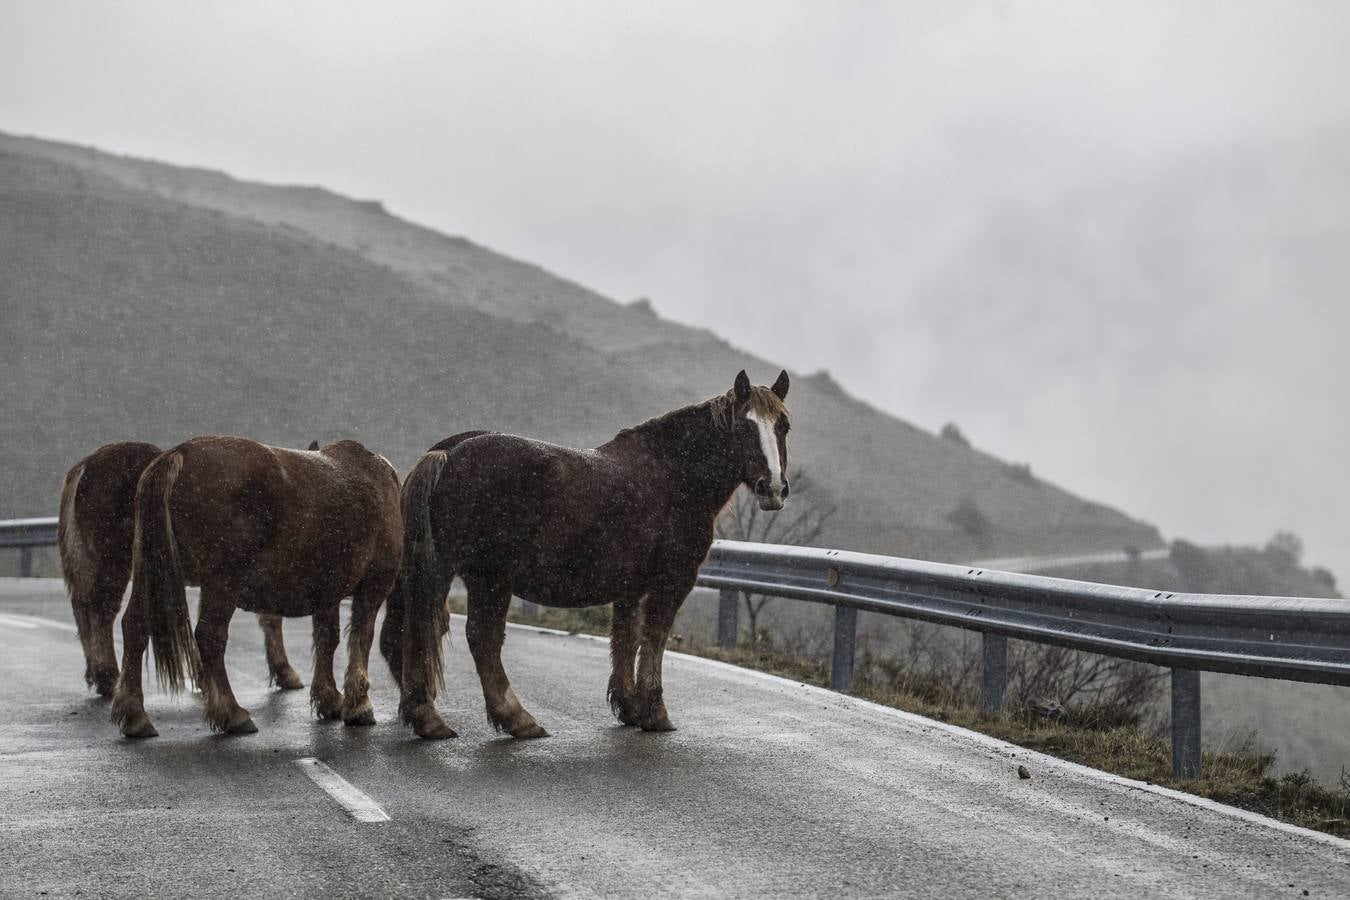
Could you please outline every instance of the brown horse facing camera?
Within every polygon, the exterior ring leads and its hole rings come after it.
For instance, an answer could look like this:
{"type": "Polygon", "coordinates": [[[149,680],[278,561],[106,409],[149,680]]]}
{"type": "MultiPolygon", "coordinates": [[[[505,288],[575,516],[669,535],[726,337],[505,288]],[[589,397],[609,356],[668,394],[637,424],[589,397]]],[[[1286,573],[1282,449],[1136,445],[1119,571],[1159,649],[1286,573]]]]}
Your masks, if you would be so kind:
{"type": "Polygon", "coordinates": [[[113,696],[112,717],[128,737],[150,737],[156,733],[144,710],[140,668],[148,640],[153,639],[158,681],[177,692],[190,672],[203,690],[206,720],[214,730],[252,734],[257,728],[232,693],[224,664],[229,622],[237,606],[256,613],[313,617],[314,657],[311,703],[322,718],[342,718],[349,726],[375,723],[368,692],[367,666],[376,614],[397,577],[402,549],[398,475],[387,461],[355,441],[343,440],[311,453],[275,448],[239,437],[209,436],[192,439],[159,455],[143,473],[136,491],[132,594],[123,621],[123,667],[113,696]],[[339,602],[349,594],[353,600],[344,693],[337,690],[331,663],[339,638],[339,602]],[[193,642],[184,587],[188,581],[201,585],[200,610],[193,642]]]}
{"type": "Polygon", "coordinates": [[[455,735],[433,707],[441,676],[441,636],[446,628],[446,596],[453,577],[461,576],[468,592],[466,637],[482,686],[489,722],[517,738],[543,737],[546,732],[517,700],[500,660],[507,609],[512,594],[542,605],[571,608],[613,603],[609,703],[619,721],[650,731],[673,731],[662,693],[662,655],[677,611],[693,585],[713,539],[715,519],[741,483],[753,489],[764,509],[780,509],[787,494],[786,455],[788,374],[781,373],[772,388],[753,386],[743,370],[728,393],[625,430],[596,450],[574,450],[509,435],[485,434],[424,455],[407,478],[403,490],[405,554],[396,594],[405,611],[401,716],[423,738],[447,738],[455,735]]]}
{"type": "MultiPolygon", "coordinates": [[[[66,585],[86,662],[85,681],[104,698],[112,695],[119,672],[113,640],[113,627],[131,572],[134,530],[134,497],[139,476],[162,449],[143,442],[108,443],[74,465],[65,476],[60,502],[58,524],[58,546],[63,578],[66,585]]],[[[257,616],[264,634],[269,680],[286,691],[304,687],[303,681],[289,662],[282,637],[282,617],[273,615],[257,616]]],[[[318,450],[317,441],[308,449],[318,450]]]]}

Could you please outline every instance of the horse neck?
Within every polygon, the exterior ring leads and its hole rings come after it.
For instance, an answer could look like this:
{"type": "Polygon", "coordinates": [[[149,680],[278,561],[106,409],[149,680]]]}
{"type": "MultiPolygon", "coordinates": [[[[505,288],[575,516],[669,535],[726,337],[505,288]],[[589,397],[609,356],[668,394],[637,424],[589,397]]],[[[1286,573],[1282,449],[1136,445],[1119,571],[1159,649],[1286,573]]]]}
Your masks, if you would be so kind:
{"type": "Polygon", "coordinates": [[[621,433],[603,449],[620,447],[641,456],[643,464],[653,469],[646,477],[660,478],[671,487],[683,505],[689,505],[713,517],[726,505],[739,483],[731,452],[731,434],[715,423],[707,403],[678,410],[621,433]]]}

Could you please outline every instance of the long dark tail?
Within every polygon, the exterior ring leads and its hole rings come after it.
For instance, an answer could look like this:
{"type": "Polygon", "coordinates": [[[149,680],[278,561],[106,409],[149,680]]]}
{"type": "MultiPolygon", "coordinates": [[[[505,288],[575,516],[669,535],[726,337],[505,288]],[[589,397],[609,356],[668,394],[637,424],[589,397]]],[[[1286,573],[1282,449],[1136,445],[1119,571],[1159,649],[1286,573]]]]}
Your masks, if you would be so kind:
{"type": "Polygon", "coordinates": [[[445,601],[453,575],[437,552],[430,514],[431,497],[438,483],[447,458],[446,451],[432,451],[422,457],[404,482],[401,499],[404,528],[404,553],[397,587],[404,607],[403,648],[403,702],[400,710],[405,724],[413,724],[411,714],[414,707],[433,700],[443,680],[442,637],[448,629],[448,608],[445,601]]]}
{"type": "Polygon", "coordinates": [[[87,645],[89,634],[87,609],[95,563],[87,558],[75,513],[75,504],[78,487],[86,467],[81,463],[68,472],[63,484],[59,508],[57,541],[63,579],[70,599],[80,638],[87,645]]]}
{"type": "Polygon", "coordinates": [[[190,622],[183,575],[178,557],[169,505],[170,494],[183,464],[182,452],[172,451],[156,458],[140,477],[135,500],[135,532],[133,554],[133,585],[130,605],[140,610],[143,621],[148,622],[159,684],[174,693],[181,690],[187,673],[195,682],[198,673],[199,657],[190,622]]]}

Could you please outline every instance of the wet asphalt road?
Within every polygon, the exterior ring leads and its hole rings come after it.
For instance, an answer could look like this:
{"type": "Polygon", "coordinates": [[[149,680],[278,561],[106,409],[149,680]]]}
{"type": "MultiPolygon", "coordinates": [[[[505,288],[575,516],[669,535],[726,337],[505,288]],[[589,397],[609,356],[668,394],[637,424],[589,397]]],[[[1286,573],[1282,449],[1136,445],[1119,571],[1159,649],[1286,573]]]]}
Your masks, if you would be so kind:
{"type": "MultiPolygon", "coordinates": [[[[255,736],[225,738],[208,733],[193,694],[177,700],[148,688],[147,708],[162,736],[145,742],[124,741],[82,683],[82,659],[60,582],[0,580],[0,696],[10,714],[0,735],[0,896],[419,896],[434,897],[719,895],[746,896],[1304,896],[1350,896],[1350,844],[1239,818],[992,741],[822,691],[674,654],[666,656],[667,700],[679,732],[654,736],[613,724],[604,701],[608,646],[600,641],[511,628],[505,658],[519,695],[553,736],[529,743],[500,738],[487,724],[457,619],[440,706],[461,737],[441,743],[420,743],[395,722],[397,697],[382,661],[371,666],[378,726],[358,730],[310,719],[306,694],[268,690],[259,631],[250,615],[235,616],[228,659],[234,689],[261,729],[255,736]],[[295,761],[316,757],[387,816],[385,821],[359,822],[295,761]],[[1028,765],[1033,779],[1018,779],[1017,765],[1028,765]]],[[[286,624],[292,661],[309,679],[308,619],[286,624]]]]}

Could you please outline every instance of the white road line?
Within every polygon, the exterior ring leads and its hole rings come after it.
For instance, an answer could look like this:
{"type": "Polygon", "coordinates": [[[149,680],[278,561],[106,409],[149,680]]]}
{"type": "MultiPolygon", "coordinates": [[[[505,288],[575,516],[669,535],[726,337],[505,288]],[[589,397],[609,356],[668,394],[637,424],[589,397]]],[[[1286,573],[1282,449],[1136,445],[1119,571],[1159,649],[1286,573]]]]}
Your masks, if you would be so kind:
{"type": "Polygon", "coordinates": [[[40,617],[9,613],[0,613],[0,626],[6,626],[24,629],[32,629],[40,627],[46,627],[76,633],[77,629],[74,624],[40,617]]]}
{"type": "Polygon", "coordinates": [[[311,780],[332,797],[358,821],[369,823],[389,821],[390,817],[374,800],[348,782],[317,758],[307,757],[294,760],[311,780]]]}
{"type": "Polygon", "coordinates": [[[35,629],[39,627],[37,624],[24,621],[16,617],[0,614],[0,626],[4,626],[25,629],[35,629]]]}

